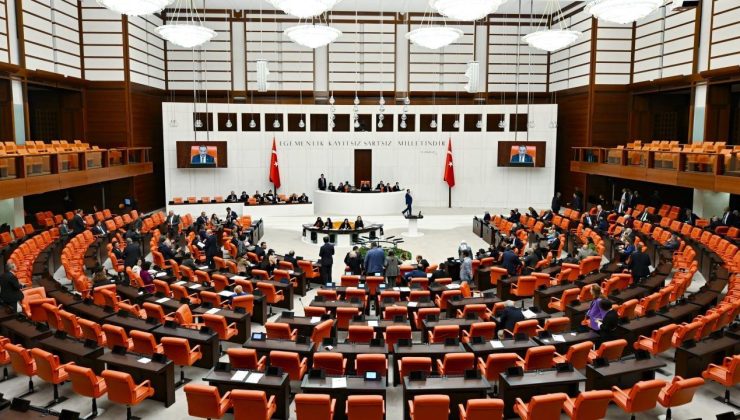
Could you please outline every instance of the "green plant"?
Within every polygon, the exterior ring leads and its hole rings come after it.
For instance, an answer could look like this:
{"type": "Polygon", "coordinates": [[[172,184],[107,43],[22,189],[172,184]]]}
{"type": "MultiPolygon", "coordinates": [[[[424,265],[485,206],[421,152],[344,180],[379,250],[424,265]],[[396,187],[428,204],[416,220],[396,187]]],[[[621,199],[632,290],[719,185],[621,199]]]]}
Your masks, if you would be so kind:
{"type": "MultiPolygon", "coordinates": [[[[387,257],[390,250],[394,251],[395,255],[400,261],[411,260],[412,258],[412,252],[396,247],[383,247],[384,254],[387,257]]],[[[359,255],[363,260],[370,248],[363,246],[358,249],[359,255]]]]}

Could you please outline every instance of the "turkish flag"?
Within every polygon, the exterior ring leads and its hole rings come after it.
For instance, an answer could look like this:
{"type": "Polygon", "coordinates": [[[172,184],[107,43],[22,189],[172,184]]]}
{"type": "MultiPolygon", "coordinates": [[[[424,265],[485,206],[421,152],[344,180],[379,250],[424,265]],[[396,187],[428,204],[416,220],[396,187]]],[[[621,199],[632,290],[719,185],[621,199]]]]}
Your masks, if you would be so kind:
{"type": "Polygon", "coordinates": [[[446,157],[444,176],[443,180],[447,183],[450,188],[455,187],[455,180],[453,160],[451,144],[451,138],[448,142],[448,147],[446,157]]]}
{"type": "Polygon", "coordinates": [[[276,148],[276,143],[273,137],[273,143],[272,147],[270,168],[269,177],[269,181],[273,183],[276,191],[281,185],[278,160],[276,148]]]}

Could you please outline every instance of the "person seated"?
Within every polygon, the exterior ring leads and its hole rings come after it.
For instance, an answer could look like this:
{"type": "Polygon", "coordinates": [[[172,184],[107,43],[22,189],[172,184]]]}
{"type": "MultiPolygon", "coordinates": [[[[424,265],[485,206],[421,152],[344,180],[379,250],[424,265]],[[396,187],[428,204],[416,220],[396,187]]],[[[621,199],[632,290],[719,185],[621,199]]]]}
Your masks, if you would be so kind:
{"type": "Polygon", "coordinates": [[[167,238],[164,236],[160,236],[160,242],[158,246],[158,250],[162,255],[165,260],[166,261],[171,259],[175,259],[175,253],[173,249],[167,243],[167,238]]]}
{"type": "Polygon", "coordinates": [[[331,218],[327,217],[324,228],[328,230],[334,230],[333,220],[332,222],[331,218]]]}
{"type": "Polygon", "coordinates": [[[528,210],[529,216],[535,219],[539,219],[539,213],[533,207],[529,207],[528,210]]]}
{"type": "Polygon", "coordinates": [[[619,262],[625,263],[631,255],[635,252],[636,248],[632,240],[628,238],[623,245],[619,245],[617,248],[619,255],[619,262]]]}
{"type": "Polygon", "coordinates": [[[348,219],[349,218],[345,218],[339,227],[339,230],[348,230],[352,229],[352,227],[348,219]]]}
{"type": "Polygon", "coordinates": [[[489,212],[487,210],[484,214],[483,219],[482,219],[484,223],[489,224],[491,220],[491,216],[489,212]]]}
{"type": "Polygon", "coordinates": [[[361,191],[363,192],[367,192],[371,191],[371,187],[370,183],[366,181],[367,182],[362,182],[361,187],[361,191]]]}
{"type": "Polygon", "coordinates": [[[525,320],[524,316],[521,309],[517,307],[513,301],[508,300],[504,302],[504,308],[497,320],[496,324],[499,338],[504,338],[503,329],[513,331],[514,327],[517,322],[525,320]]]}
{"type": "Polygon", "coordinates": [[[298,264],[297,260],[295,256],[295,250],[291,250],[284,256],[283,260],[292,264],[293,264],[294,269],[298,269],[298,264]]]}
{"type": "Polygon", "coordinates": [[[447,267],[446,262],[443,262],[439,264],[437,269],[433,271],[431,277],[429,277],[430,282],[432,282],[438,279],[442,278],[446,278],[450,277],[447,271],[447,267]]]}
{"type": "Polygon", "coordinates": [[[680,217],[679,221],[680,221],[686,224],[693,225],[695,224],[697,219],[698,219],[698,216],[692,212],[692,209],[688,208],[686,208],[684,214],[680,217]]]}
{"type": "Polygon", "coordinates": [[[275,203],[277,199],[277,195],[273,194],[272,190],[269,190],[268,192],[264,194],[263,198],[263,202],[270,203],[275,203]]]}
{"type": "Polygon", "coordinates": [[[245,293],[242,286],[240,285],[236,285],[233,290],[234,294],[232,297],[243,296],[247,295],[246,291],[245,293]]]}
{"type": "Polygon", "coordinates": [[[416,258],[417,265],[421,266],[422,268],[422,270],[426,271],[429,267],[430,266],[429,262],[420,255],[417,255],[416,258]]]}
{"type": "Polygon", "coordinates": [[[551,222],[554,216],[553,211],[548,209],[544,214],[541,219],[541,221],[543,221],[545,223],[551,222]]]}
{"type": "Polygon", "coordinates": [[[582,246],[578,251],[575,259],[579,262],[588,257],[597,255],[595,249],[595,245],[593,244],[593,240],[589,237],[590,242],[585,242],[582,246]]]}
{"type": "Polygon", "coordinates": [[[278,262],[277,257],[273,249],[269,249],[267,252],[267,256],[261,260],[257,266],[258,269],[266,271],[272,275],[273,270],[277,267],[278,262]]]}
{"type": "Polygon", "coordinates": [[[308,203],[309,201],[308,197],[305,193],[301,193],[303,194],[298,198],[298,202],[301,203],[308,203]]]}
{"type": "Polygon", "coordinates": [[[323,229],[325,225],[325,224],[321,217],[318,217],[313,226],[316,228],[321,229],[323,229]]]}
{"type": "Polygon", "coordinates": [[[226,199],[226,202],[236,202],[238,199],[237,195],[236,195],[235,191],[232,190],[226,199]]]}
{"type": "Polygon", "coordinates": [[[343,182],[340,182],[336,188],[338,192],[345,192],[345,187],[343,182]]]}
{"type": "Polygon", "coordinates": [[[263,195],[258,192],[260,191],[256,191],[253,197],[257,202],[257,204],[262,204],[263,200],[263,195]]]}
{"type": "Polygon", "coordinates": [[[520,218],[517,209],[512,209],[514,210],[510,210],[510,214],[508,218],[506,219],[510,222],[514,223],[518,223],[520,218]]]}
{"type": "Polygon", "coordinates": [[[381,180],[377,186],[376,186],[375,190],[377,191],[384,192],[386,189],[386,187],[382,180],[381,180]]]}
{"type": "Polygon", "coordinates": [[[294,193],[290,195],[287,202],[290,203],[298,203],[298,198],[297,194],[294,193]]]}
{"type": "Polygon", "coordinates": [[[522,264],[522,263],[518,256],[514,251],[513,246],[509,245],[504,252],[502,256],[502,268],[505,268],[507,270],[508,274],[512,276],[517,275],[517,273],[522,264]]]}
{"type": "Polygon", "coordinates": [[[529,269],[529,272],[533,271],[537,263],[543,259],[544,259],[544,255],[547,251],[541,248],[537,247],[538,248],[529,248],[526,252],[523,262],[525,267],[529,269]]]}
{"type": "Polygon", "coordinates": [[[211,217],[209,222],[212,227],[220,226],[222,223],[222,222],[214,212],[211,217]]]}
{"type": "Polygon", "coordinates": [[[417,265],[414,269],[414,270],[407,272],[404,276],[404,278],[407,284],[409,283],[412,278],[425,278],[427,277],[426,273],[421,265],[417,265]]]}
{"type": "Polygon", "coordinates": [[[358,215],[355,222],[354,228],[356,229],[360,229],[364,228],[364,223],[361,216],[358,215]]]}
{"type": "Polygon", "coordinates": [[[401,190],[400,186],[398,182],[396,182],[392,189],[392,191],[396,192],[401,191],[401,190]]]}
{"type": "Polygon", "coordinates": [[[242,191],[242,192],[239,198],[239,201],[243,202],[247,202],[249,198],[249,195],[245,192],[247,191],[242,191]]]}
{"type": "Polygon", "coordinates": [[[345,181],[344,186],[344,192],[350,192],[352,189],[352,187],[349,181],[345,181]]]}
{"type": "Polygon", "coordinates": [[[337,190],[336,186],[331,182],[330,181],[328,188],[328,190],[332,192],[336,192],[337,190]]]}

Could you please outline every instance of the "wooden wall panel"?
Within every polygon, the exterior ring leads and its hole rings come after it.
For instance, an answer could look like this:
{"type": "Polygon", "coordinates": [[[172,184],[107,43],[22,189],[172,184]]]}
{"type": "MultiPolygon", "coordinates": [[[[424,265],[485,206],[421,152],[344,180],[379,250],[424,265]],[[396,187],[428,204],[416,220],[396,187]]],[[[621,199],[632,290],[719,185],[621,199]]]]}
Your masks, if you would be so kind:
{"type": "Polygon", "coordinates": [[[601,89],[598,85],[593,94],[593,113],[591,119],[591,145],[601,147],[614,147],[625,144],[629,141],[629,115],[630,93],[626,88],[616,87],[612,89],[601,89]]]}
{"type": "Polygon", "coordinates": [[[712,13],[711,47],[710,45],[710,69],[715,69],[732,66],[736,66],[740,64],[740,51],[737,46],[740,29],[740,3],[733,0],[714,0],[712,4],[712,10],[707,12],[712,13]]]}
{"type": "Polygon", "coordinates": [[[152,210],[165,206],[164,161],[163,155],[162,120],[162,103],[164,99],[164,92],[155,90],[139,91],[135,86],[131,93],[132,119],[132,127],[131,146],[152,147],[151,158],[154,165],[154,173],[133,177],[133,194],[140,208],[144,210],[152,210]]]}
{"type": "Polygon", "coordinates": [[[7,0],[0,0],[0,62],[9,62],[9,46],[7,14],[7,0]]]}
{"type": "Polygon", "coordinates": [[[128,111],[129,107],[125,83],[93,83],[86,90],[85,100],[86,110],[86,135],[88,143],[105,148],[129,146],[129,124],[128,111]]]}
{"type": "Polygon", "coordinates": [[[6,79],[0,79],[0,141],[14,141],[13,116],[12,96],[11,92],[10,81],[6,79]]]}
{"type": "Polygon", "coordinates": [[[555,190],[562,193],[564,203],[569,201],[577,186],[583,192],[586,188],[586,175],[570,171],[570,159],[572,147],[586,146],[588,141],[588,126],[587,128],[589,98],[586,90],[581,89],[580,92],[572,92],[559,95],[557,99],[558,107],[558,131],[555,190]]]}

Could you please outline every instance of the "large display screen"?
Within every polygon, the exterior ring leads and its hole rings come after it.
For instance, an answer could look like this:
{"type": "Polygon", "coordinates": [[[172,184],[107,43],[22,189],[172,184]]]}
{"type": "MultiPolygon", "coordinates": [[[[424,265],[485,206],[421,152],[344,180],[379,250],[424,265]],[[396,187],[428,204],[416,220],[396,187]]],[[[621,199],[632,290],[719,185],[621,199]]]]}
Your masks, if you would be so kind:
{"type": "Polygon", "coordinates": [[[513,141],[500,141],[498,149],[498,167],[545,167],[545,161],[546,143],[537,141],[511,142],[513,141]]]}
{"type": "Polygon", "coordinates": [[[227,142],[221,141],[214,141],[194,142],[189,141],[185,142],[177,142],[177,168],[227,168],[227,142]]]}

